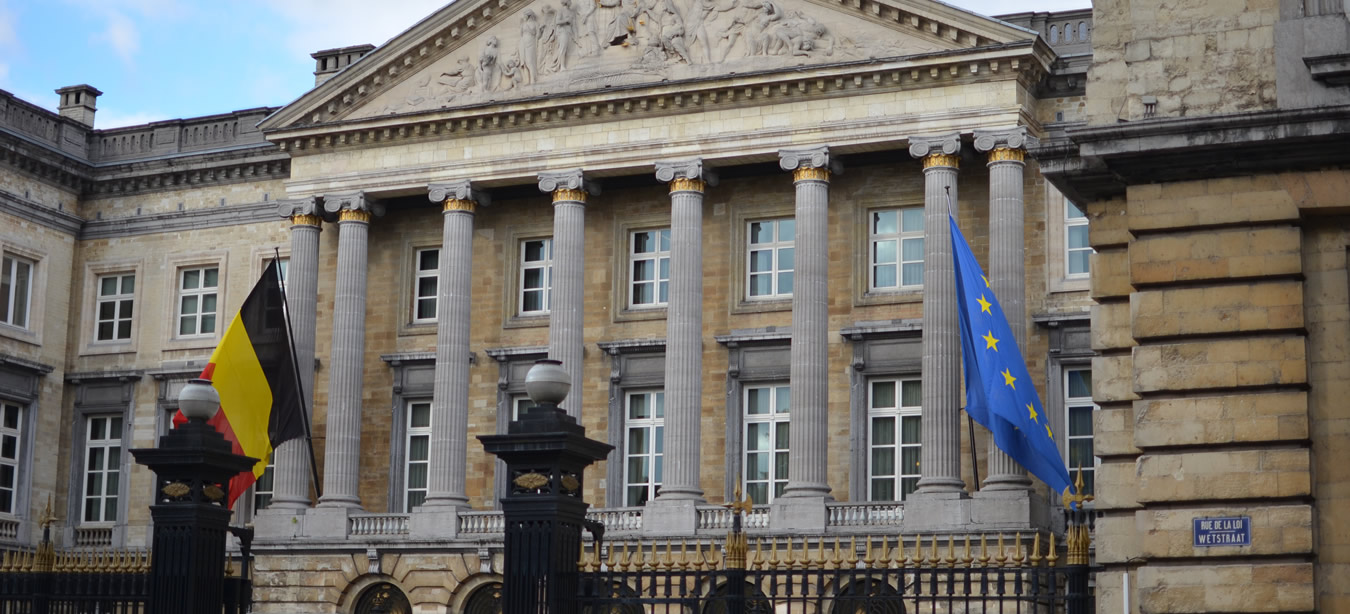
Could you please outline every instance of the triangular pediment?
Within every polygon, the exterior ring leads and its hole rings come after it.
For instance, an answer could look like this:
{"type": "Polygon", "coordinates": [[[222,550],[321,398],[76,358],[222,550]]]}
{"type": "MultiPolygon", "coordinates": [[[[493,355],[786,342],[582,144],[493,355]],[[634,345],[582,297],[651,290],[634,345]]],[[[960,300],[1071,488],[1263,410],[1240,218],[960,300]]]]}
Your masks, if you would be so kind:
{"type": "Polygon", "coordinates": [[[1032,39],[1033,32],[928,0],[552,0],[460,0],[437,12],[267,119],[262,127],[267,130],[563,96],[574,93],[629,90],[646,86],[690,82],[943,53],[1032,39]]]}

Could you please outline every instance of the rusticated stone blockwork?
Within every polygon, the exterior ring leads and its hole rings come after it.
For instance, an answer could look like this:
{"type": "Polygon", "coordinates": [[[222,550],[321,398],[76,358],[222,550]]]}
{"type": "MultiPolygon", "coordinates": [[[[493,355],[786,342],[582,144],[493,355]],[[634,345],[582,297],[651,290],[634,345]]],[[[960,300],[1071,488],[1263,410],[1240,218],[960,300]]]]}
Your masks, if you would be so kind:
{"type": "Polygon", "coordinates": [[[1210,280],[1242,279],[1295,274],[1301,271],[1299,229],[1289,226],[1264,228],[1189,232],[1143,237],[1129,246],[1130,281],[1136,285],[1210,280]]]}
{"type": "Polygon", "coordinates": [[[1307,369],[1304,338],[1300,336],[1286,336],[1194,341],[1137,347],[1133,349],[1135,386],[1138,392],[1178,391],[1299,384],[1306,383],[1307,369]]]}

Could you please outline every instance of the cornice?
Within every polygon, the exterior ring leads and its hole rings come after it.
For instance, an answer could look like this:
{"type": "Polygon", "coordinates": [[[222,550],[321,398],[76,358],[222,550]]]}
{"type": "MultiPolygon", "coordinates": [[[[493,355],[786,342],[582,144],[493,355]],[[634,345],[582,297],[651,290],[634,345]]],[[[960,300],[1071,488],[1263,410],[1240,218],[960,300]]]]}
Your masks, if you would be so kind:
{"type": "Polygon", "coordinates": [[[275,200],[258,203],[169,212],[110,219],[85,221],[78,238],[82,240],[99,239],[194,230],[259,223],[282,224],[277,215],[278,204],[275,200]]]}
{"type": "Polygon", "coordinates": [[[78,234],[85,220],[78,216],[62,210],[55,209],[21,197],[4,190],[0,190],[0,211],[15,216],[32,223],[68,234],[74,235],[78,234]]]}
{"type": "MultiPolygon", "coordinates": [[[[530,4],[534,0],[462,0],[451,4],[423,20],[290,104],[266,118],[258,127],[266,132],[340,121],[357,108],[456,50],[505,18],[530,4]]],[[[857,17],[927,40],[967,48],[978,48],[1032,39],[1034,34],[1019,27],[939,3],[922,3],[903,0],[806,0],[815,4],[850,13],[857,17]]]]}
{"type": "Polygon", "coordinates": [[[815,66],[794,71],[770,70],[754,73],[598,90],[397,115],[304,126],[273,131],[267,135],[283,150],[293,156],[462,136],[672,115],[765,103],[778,104],[813,99],[1009,79],[1038,83],[1048,72],[1054,54],[1045,46],[1029,40],[984,48],[815,66]]]}
{"type": "Polygon", "coordinates": [[[0,353],[0,367],[16,368],[30,373],[34,375],[45,375],[51,373],[56,369],[53,366],[4,353],[0,353]]]}

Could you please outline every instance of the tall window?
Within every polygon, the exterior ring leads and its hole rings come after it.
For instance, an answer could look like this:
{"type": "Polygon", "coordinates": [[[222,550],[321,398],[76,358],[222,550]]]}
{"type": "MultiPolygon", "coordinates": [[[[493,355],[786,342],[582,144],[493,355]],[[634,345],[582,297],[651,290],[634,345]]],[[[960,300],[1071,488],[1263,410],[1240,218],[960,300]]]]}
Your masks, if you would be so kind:
{"type": "Polygon", "coordinates": [[[519,315],[537,315],[549,313],[551,301],[552,271],[552,239],[532,239],[521,242],[519,315]]]}
{"type": "Polygon", "coordinates": [[[1097,460],[1094,455],[1093,442],[1093,412],[1098,408],[1094,403],[1092,397],[1092,375],[1090,369],[1072,369],[1065,371],[1065,404],[1067,416],[1067,464],[1071,474],[1076,478],[1078,468],[1082,468],[1086,492],[1091,493],[1095,492],[1095,471],[1097,460]]]}
{"type": "Polygon", "coordinates": [[[116,274],[98,277],[98,291],[96,311],[96,341],[121,341],[130,339],[133,313],[135,274],[116,274]]]}
{"type": "Polygon", "coordinates": [[[663,463],[664,393],[660,391],[632,392],[627,394],[625,469],[625,505],[632,506],[643,505],[658,494],[662,481],[663,463]]]}
{"type": "Polygon", "coordinates": [[[793,290],[795,219],[784,219],[749,222],[748,234],[747,295],[753,299],[790,297],[793,290]]]}
{"type": "Polygon", "coordinates": [[[23,424],[21,407],[12,403],[0,403],[0,513],[15,514],[22,441],[23,424]]]}
{"type": "Polygon", "coordinates": [[[909,207],[900,209],[877,210],[871,213],[870,239],[870,290],[889,290],[921,287],[923,282],[924,238],[924,212],[922,207],[909,207]]]}
{"type": "Polygon", "coordinates": [[[768,385],[745,388],[744,445],[745,451],[744,474],[746,496],[755,504],[765,504],[782,494],[788,479],[789,427],[790,390],[788,385],[768,385]]]}
{"type": "Polygon", "coordinates": [[[670,253],[670,229],[633,232],[630,243],[630,307],[650,307],[667,305],[668,299],[670,253]]]}
{"type": "Polygon", "coordinates": [[[274,450],[262,476],[258,478],[254,484],[253,493],[254,512],[260,511],[267,508],[270,504],[272,500],[274,492],[275,450],[274,450]]]}
{"type": "Polygon", "coordinates": [[[431,406],[430,402],[409,402],[407,409],[405,484],[404,511],[411,512],[414,507],[422,505],[427,497],[429,461],[429,442],[431,434],[431,406]]]}
{"type": "Polygon", "coordinates": [[[1090,256],[1094,251],[1090,246],[1088,220],[1084,212],[1073,202],[1065,198],[1065,222],[1066,236],[1065,273],[1067,277],[1087,277],[1090,272],[1090,256]]]}
{"type": "Polygon", "coordinates": [[[413,322],[431,322],[436,320],[437,312],[439,261],[439,248],[416,250],[416,265],[413,295],[413,322]]]}
{"type": "Polygon", "coordinates": [[[117,520],[122,442],[123,418],[119,416],[92,416],[87,419],[83,500],[83,521],[87,523],[113,522],[117,520]]]}
{"type": "Polygon", "coordinates": [[[869,382],[869,468],[869,501],[902,501],[915,491],[920,476],[922,387],[919,379],[880,379],[869,382]]]}
{"type": "Polygon", "coordinates": [[[31,295],[35,262],[5,252],[0,263],[0,323],[26,328],[29,322],[30,295],[31,295]]]}
{"type": "Polygon", "coordinates": [[[217,314],[217,299],[219,271],[217,267],[182,268],[179,277],[178,324],[178,335],[182,337],[201,336],[214,334],[217,314]]]}

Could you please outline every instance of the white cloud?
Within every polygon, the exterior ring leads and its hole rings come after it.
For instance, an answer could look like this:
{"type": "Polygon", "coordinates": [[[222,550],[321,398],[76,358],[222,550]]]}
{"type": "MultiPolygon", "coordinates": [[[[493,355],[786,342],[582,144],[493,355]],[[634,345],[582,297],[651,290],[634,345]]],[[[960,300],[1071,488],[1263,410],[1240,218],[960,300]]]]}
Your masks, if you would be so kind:
{"type": "Polygon", "coordinates": [[[286,21],[287,40],[292,52],[306,54],[323,49],[370,43],[378,46],[435,12],[447,4],[446,0],[399,0],[395,2],[371,2],[367,0],[290,0],[283,2],[263,0],[256,3],[258,11],[273,13],[286,21]]]}
{"type": "Polygon", "coordinates": [[[174,119],[163,114],[142,112],[135,112],[125,113],[116,108],[101,108],[96,115],[95,126],[100,129],[109,129],[142,124],[169,119],[174,119]]]}
{"type": "Polygon", "coordinates": [[[104,32],[93,36],[94,41],[107,43],[124,62],[131,63],[140,47],[140,33],[134,21],[119,12],[114,11],[107,14],[107,27],[104,32]]]}

